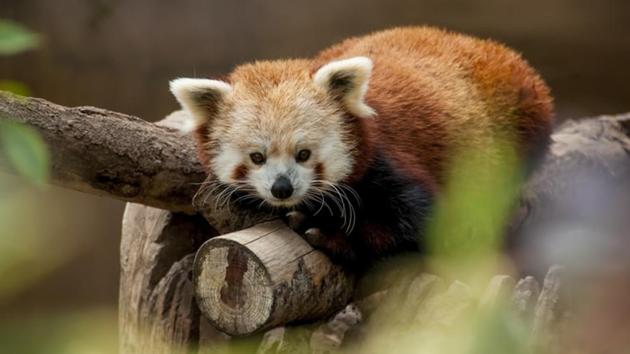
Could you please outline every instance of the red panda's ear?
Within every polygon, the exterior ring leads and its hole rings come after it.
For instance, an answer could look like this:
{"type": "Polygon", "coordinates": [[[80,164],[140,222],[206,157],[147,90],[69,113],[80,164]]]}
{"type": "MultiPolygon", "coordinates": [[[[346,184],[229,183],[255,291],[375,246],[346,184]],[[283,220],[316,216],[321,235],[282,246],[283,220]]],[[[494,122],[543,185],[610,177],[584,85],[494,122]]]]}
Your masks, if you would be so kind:
{"type": "Polygon", "coordinates": [[[205,79],[178,78],[170,82],[170,90],[176,98],[184,110],[188,111],[190,115],[190,120],[182,130],[189,132],[210,121],[218,112],[218,107],[225,97],[232,89],[228,83],[222,81],[205,79]]]}
{"type": "Polygon", "coordinates": [[[313,77],[314,83],[327,91],[336,99],[340,101],[348,111],[356,116],[366,118],[374,115],[375,111],[364,102],[364,96],[368,88],[368,84],[372,69],[372,61],[366,57],[355,57],[331,62],[323,66],[317,71],[313,77]]]}

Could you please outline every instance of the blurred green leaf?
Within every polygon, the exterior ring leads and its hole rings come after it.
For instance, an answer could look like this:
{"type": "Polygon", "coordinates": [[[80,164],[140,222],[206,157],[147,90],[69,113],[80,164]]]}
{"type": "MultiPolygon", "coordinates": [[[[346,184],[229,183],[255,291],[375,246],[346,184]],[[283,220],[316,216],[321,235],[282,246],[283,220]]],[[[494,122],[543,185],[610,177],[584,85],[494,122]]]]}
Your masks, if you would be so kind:
{"type": "Polygon", "coordinates": [[[22,291],[32,286],[71,260],[78,250],[76,243],[64,242],[59,242],[59,232],[54,230],[51,220],[43,221],[42,214],[50,218],[51,213],[50,209],[58,205],[44,202],[46,198],[42,199],[42,192],[36,190],[25,185],[25,181],[15,176],[0,174],[0,280],[0,307],[22,291]],[[56,246],[51,248],[51,243],[56,246]]]}
{"type": "Polygon", "coordinates": [[[530,353],[529,346],[529,334],[528,327],[523,323],[517,319],[506,304],[502,304],[493,309],[486,309],[477,314],[471,320],[471,330],[473,334],[470,348],[466,351],[471,354],[502,354],[506,353],[515,354],[523,354],[530,353]]]}
{"type": "Polygon", "coordinates": [[[434,265],[444,272],[455,272],[454,276],[467,282],[474,286],[475,281],[485,282],[487,276],[492,276],[493,263],[497,263],[504,232],[517,198],[522,179],[522,170],[518,155],[509,138],[486,142],[478,148],[460,152],[453,160],[446,186],[436,203],[435,210],[427,228],[427,244],[433,256],[434,265]]]}
{"type": "Polygon", "coordinates": [[[44,353],[57,354],[112,354],[118,352],[117,329],[117,318],[116,309],[110,308],[85,307],[78,310],[69,311],[59,310],[52,312],[39,312],[35,315],[29,314],[9,319],[5,323],[0,322],[0,347],[3,353],[38,354],[44,353]]]}
{"type": "Polygon", "coordinates": [[[0,122],[0,146],[4,155],[12,164],[18,173],[27,178],[32,182],[39,186],[43,186],[47,183],[49,175],[49,156],[48,149],[39,135],[33,128],[20,124],[5,122],[0,122]]]}
{"type": "Polygon", "coordinates": [[[39,35],[29,30],[23,26],[15,22],[7,20],[0,20],[0,55],[12,55],[31,49],[33,49],[39,46],[41,40],[39,35]]]}
{"type": "Polygon", "coordinates": [[[28,96],[30,95],[30,91],[26,85],[25,84],[18,81],[8,80],[0,80],[0,91],[7,91],[17,95],[24,96],[28,96]]]}

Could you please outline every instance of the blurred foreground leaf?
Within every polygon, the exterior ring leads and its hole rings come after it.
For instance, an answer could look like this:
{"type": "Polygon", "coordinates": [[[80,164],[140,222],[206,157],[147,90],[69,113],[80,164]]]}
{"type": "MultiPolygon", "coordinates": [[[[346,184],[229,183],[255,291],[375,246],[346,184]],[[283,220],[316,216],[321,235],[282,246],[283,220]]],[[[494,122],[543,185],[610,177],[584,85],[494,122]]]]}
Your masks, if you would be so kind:
{"type": "Polygon", "coordinates": [[[506,226],[516,201],[523,176],[518,156],[514,148],[509,143],[496,143],[473,151],[463,151],[455,159],[449,172],[447,185],[436,205],[436,209],[427,230],[427,243],[438,268],[475,286],[475,281],[486,282],[488,277],[494,274],[493,267],[498,258],[506,226]]]}
{"type": "Polygon", "coordinates": [[[81,311],[46,313],[39,313],[35,315],[27,315],[4,322],[0,322],[0,346],[2,353],[41,354],[47,353],[62,354],[113,354],[118,352],[117,333],[117,315],[115,309],[86,308],[81,311]]]}
{"type": "Polygon", "coordinates": [[[0,80],[0,91],[7,91],[17,95],[24,96],[28,96],[30,95],[30,91],[26,85],[25,84],[18,81],[8,80],[0,80]]]}
{"type": "Polygon", "coordinates": [[[50,221],[43,222],[49,214],[50,205],[41,202],[41,193],[35,193],[34,189],[30,188],[17,178],[0,174],[0,280],[0,305],[18,294],[24,289],[39,281],[48,274],[54,271],[71,259],[76,250],[76,245],[68,242],[59,242],[55,232],[51,231],[50,221]]]}
{"type": "Polygon", "coordinates": [[[7,20],[0,20],[0,55],[13,55],[31,49],[38,47],[40,43],[40,36],[15,22],[7,20]]]}
{"type": "Polygon", "coordinates": [[[43,186],[48,181],[49,173],[49,154],[46,146],[38,133],[33,128],[19,124],[7,122],[0,122],[0,145],[2,153],[11,163],[17,172],[39,186],[43,186]]]}

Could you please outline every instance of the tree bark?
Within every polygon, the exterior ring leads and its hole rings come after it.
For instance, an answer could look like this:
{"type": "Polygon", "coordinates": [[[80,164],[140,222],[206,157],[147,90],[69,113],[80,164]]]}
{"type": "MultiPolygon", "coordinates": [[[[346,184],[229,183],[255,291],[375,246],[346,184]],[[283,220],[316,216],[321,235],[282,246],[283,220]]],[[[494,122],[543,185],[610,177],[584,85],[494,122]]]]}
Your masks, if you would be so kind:
{"type": "Polygon", "coordinates": [[[522,274],[533,275],[541,279],[551,265],[564,261],[560,259],[549,259],[541,256],[532,257],[540,252],[541,245],[549,245],[557,227],[564,224],[583,227],[602,235],[619,233],[626,229],[630,190],[630,113],[616,116],[603,116],[575,121],[568,121],[556,128],[551,138],[552,142],[548,152],[532,174],[523,188],[520,211],[520,218],[516,218],[508,234],[508,247],[522,274]],[[610,228],[620,229],[615,231],[610,228]]]}
{"type": "Polygon", "coordinates": [[[205,177],[203,169],[197,159],[193,140],[172,128],[156,125],[135,117],[94,107],[80,107],[70,108],[54,104],[42,99],[21,97],[0,91],[0,119],[24,123],[38,130],[50,150],[52,159],[52,183],[67,188],[89,193],[152,206],[174,211],[193,212],[192,199],[205,177]]]}
{"type": "Polygon", "coordinates": [[[346,305],[350,299],[354,288],[354,279],[339,266],[333,264],[320,252],[315,250],[304,240],[280,221],[271,221],[248,229],[214,238],[206,242],[198,251],[193,271],[196,294],[201,311],[218,329],[232,335],[246,335],[279,325],[299,321],[314,320],[324,318],[346,305]]]}
{"type": "Polygon", "coordinates": [[[199,335],[200,312],[195,302],[191,275],[194,253],[203,241],[216,234],[207,224],[203,218],[129,203],[126,208],[123,220],[121,248],[121,265],[119,299],[119,345],[121,353],[187,353],[198,343],[199,335]]]}

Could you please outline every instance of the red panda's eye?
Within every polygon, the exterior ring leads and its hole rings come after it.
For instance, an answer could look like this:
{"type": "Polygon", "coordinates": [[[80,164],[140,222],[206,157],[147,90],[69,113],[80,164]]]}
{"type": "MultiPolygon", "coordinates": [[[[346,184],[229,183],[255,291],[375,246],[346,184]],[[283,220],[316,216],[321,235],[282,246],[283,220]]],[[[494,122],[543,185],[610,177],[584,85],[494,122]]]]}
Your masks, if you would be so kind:
{"type": "Polygon", "coordinates": [[[310,157],[311,153],[311,151],[307,149],[304,149],[299,151],[296,157],[296,160],[299,162],[303,162],[307,161],[310,157]]]}
{"type": "Polygon", "coordinates": [[[265,158],[262,154],[258,152],[255,152],[250,154],[250,158],[254,164],[259,165],[263,164],[265,162],[265,158]]]}

